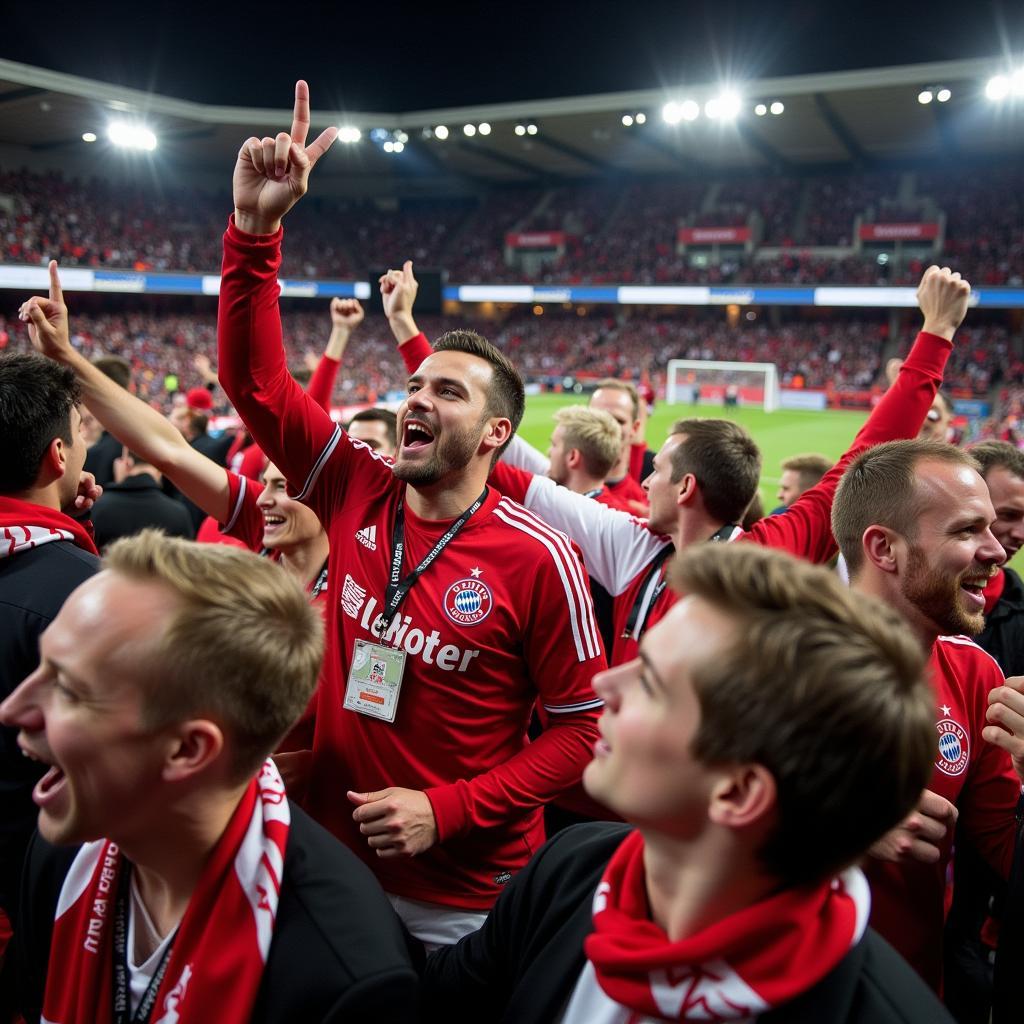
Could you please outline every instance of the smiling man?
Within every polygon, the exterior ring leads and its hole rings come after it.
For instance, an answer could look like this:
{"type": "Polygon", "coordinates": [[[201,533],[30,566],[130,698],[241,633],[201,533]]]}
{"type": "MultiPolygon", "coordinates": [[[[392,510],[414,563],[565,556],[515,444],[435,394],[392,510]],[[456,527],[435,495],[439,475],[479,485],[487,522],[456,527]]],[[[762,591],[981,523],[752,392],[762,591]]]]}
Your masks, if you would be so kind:
{"type": "Polygon", "coordinates": [[[413,933],[430,944],[450,942],[477,926],[501,889],[543,840],[541,806],[577,781],[593,744],[598,701],[589,683],[605,662],[582,567],[567,538],[486,485],[491,465],[509,441],[524,411],[524,389],[517,371],[492,345],[471,331],[449,332],[409,378],[409,395],[398,411],[398,446],[393,465],[336,425],[287,375],[278,302],[283,217],[306,190],[309,171],[337,134],[331,128],[307,147],[309,89],[299,82],[291,134],[248,140],[239,153],[233,180],[235,211],[226,233],[219,312],[221,383],[253,436],[328,530],[333,597],[328,611],[328,647],[318,709],[307,809],[369,862],[413,933]],[[552,725],[532,744],[525,731],[538,696],[552,725]]]}
{"type": "Polygon", "coordinates": [[[932,994],[867,926],[869,895],[864,875],[853,865],[871,843],[909,811],[928,776],[933,744],[931,697],[922,675],[923,655],[894,613],[845,589],[831,573],[749,545],[702,546],[679,555],[672,574],[672,585],[686,594],[641,640],[639,657],[597,676],[594,686],[606,702],[594,758],[584,773],[585,788],[629,823],[579,825],[557,835],[503,893],[480,931],[430,956],[424,978],[425,1021],[518,1024],[629,1024],[641,1021],[762,1021],[766,1024],[942,1024],[951,1020],[932,994]]]}
{"type": "Polygon", "coordinates": [[[323,625],[296,581],[248,552],[146,533],[111,545],[100,573],[74,591],[42,637],[40,665],[0,707],[0,720],[17,730],[24,755],[47,769],[34,791],[40,836],[29,850],[18,919],[19,983],[25,1019],[74,1024],[157,1019],[192,1024],[213,1020],[228,1024],[412,1019],[416,984],[399,924],[369,871],[291,803],[269,753],[307,704],[315,685],[323,646],[323,625]]]}
{"type": "Polygon", "coordinates": [[[915,813],[874,848],[868,873],[873,889],[873,924],[935,989],[941,984],[945,881],[956,819],[972,844],[998,874],[1007,877],[1013,855],[1015,810],[1021,786],[1006,752],[982,739],[991,692],[1004,684],[999,665],[970,639],[984,626],[985,589],[1006,555],[991,530],[996,519],[988,489],[972,456],[942,441],[915,440],[886,443],[861,455],[851,464],[838,488],[832,512],[833,529],[856,590],[887,602],[903,616],[929,659],[929,674],[934,693],[936,741],[932,776],[915,813]]]}

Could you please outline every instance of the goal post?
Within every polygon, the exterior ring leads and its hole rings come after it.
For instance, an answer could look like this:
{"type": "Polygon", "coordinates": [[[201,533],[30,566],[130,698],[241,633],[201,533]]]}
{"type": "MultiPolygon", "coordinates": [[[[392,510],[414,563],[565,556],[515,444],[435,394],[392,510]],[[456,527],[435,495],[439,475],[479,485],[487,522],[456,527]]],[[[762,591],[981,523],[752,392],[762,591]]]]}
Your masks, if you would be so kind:
{"type": "Polygon", "coordinates": [[[767,413],[779,409],[779,387],[777,366],[773,363],[754,363],[735,361],[691,360],[675,359],[668,363],[666,381],[666,401],[670,404],[677,403],[761,406],[767,413]]]}

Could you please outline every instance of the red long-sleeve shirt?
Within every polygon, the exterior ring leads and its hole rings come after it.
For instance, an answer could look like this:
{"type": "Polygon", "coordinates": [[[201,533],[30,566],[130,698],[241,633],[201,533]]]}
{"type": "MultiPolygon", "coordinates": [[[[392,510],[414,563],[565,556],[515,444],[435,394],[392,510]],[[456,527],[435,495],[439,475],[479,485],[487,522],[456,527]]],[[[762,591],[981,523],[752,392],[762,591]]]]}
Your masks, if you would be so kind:
{"type": "MultiPolygon", "coordinates": [[[[390,573],[392,526],[405,486],[393,476],[389,462],[346,434],[292,380],[285,367],[276,286],[282,236],[247,236],[231,224],[225,236],[219,315],[220,368],[223,385],[253,436],[320,518],[331,540],[328,644],[317,715],[308,808],[317,819],[365,858],[389,892],[455,907],[484,910],[544,837],[539,805],[575,783],[592,754],[598,706],[589,681],[605,664],[584,572],[567,538],[492,489],[482,506],[411,589],[386,637],[408,653],[396,719],[392,724],[342,708],[355,640],[380,640],[382,600],[390,573]],[[383,860],[373,855],[352,821],[345,790],[376,791],[389,785],[425,791],[435,814],[440,843],[414,859],[383,860]],[[525,735],[530,713],[537,696],[556,724],[531,744],[525,735]]],[[[451,524],[420,519],[405,507],[406,571],[419,562],[451,524]]]]}

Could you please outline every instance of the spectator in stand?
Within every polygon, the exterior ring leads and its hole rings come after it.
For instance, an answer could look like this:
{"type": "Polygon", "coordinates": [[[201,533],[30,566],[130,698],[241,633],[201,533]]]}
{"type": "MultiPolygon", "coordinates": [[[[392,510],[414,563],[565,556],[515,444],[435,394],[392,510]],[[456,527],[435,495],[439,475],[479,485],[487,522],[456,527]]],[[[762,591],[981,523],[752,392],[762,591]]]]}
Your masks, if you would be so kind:
{"type": "Polygon", "coordinates": [[[686,595],[644,639],[638,658],[596,677],[595,686],[605,699],[600,741],[583,777],[587,790],[619,813],[628,824],[589,824],[565,830],[549,842],[508,886],[479,931],[429,956],[424,981],[425,1019],[430,1022],[509,1021],[526,1024],[644,1021],[768,1020],[782,1024],[945,1024],[952,1019],[894,952],[866,926],[870,897],[857,862],[867,847],[911,809],[928,774],[933,743],[930,692],[922,676],[923,658],[895,615],[844,588],[832,575],[783,555],[742,546],[718,551],[704,545],[679,556],[672,584],[686,595]]]}
{"type": "Polygon", "coordinates": [[[872,924],[937,991],[942,979],[946,873],[952,853],[953,827],[958,817],[970,841],[1002,878],[1008,875],[1014,847],[1015,814],[1021,786],[1003,742],[986,727],[989,703],[1005,681],[997,663],[970,639],[984,628],[984,589],[1006,556],[990,529],[996,519],[988,491],[971,456],[944,442],[917,439],[881,445],[853,461],[838,488],[832,513],[833,531],[847,564],[853,588],[890,604],[901,613],[928,654],[935,697],[938,736],[934,771],[916,811],[874,847],[868,873],[872,886],[872,924]]]}
{"type": "MultiPolygon", "coordinates": [[[[123,455],[122,445],[107,430],[102,430],[101,437],[89,448],[85,464],[85,471],[93,474],[98,485],[105,487],[114,481],[114,462],[123,455]]],[[[131,366],[127,359],[117,355],[95,357],[93,364],[103,373],[121,387],[134,393],[131,366]]]]}
{"type": "Polygon", "coordinates": [[[591,408],[606,412],[618,422],[622,432],[622,442],[619,458],[605,482],[606,491],[622,506],[640,515],[646,514],[647,500],[645,492],[630,471],[634,443],[642,443],[642,429],[644,421],[641,417],[641,403],[637,387],[630,381],[606,378],[598,381],[589,403],[591,408]]]}
{"type": "Polygon", "coordinates": [[[821,479],[832,467],[833,463],[825,456],[814,453],[791,456],[781,463],[782,473],[776,498],[781,505],[772,512],[775,514],[786,510],[803,493],[818,483],[821,479]]]}
{"type": "Polygon", "coordinates": [[[19,921],[19,1002],[26,1017],[75,1024],[148,1018],[152,1010],[180,1021],[217,1020],[220,1024],[414,1020],[417,983],[400,926],[370,873],[290,801],[270,752],[310,700],[323,650],[323,627],[297,582],[248,552],[167,538],[151,531],[112,546],[102,572],[76,589],[42,637],[41,664],[0,707],[0,721],[17,730],[25,756],[47,769],[37,791],[39,832],[27,858],[19,921]]]}
{"type": "Polygon", "coordinates": [[[382,455],[393,458],[397,448],[397,415],[389,410],[381,408],[372,408],[363,410],[354,415],[345,428],[350,436],[364,442],[372,449],[382,455]]]}
{"type": "Polygon", "coordinates": [[[309,171],[337,136],[330,128],[308,146],[309,87],[298,82],[292,133],[244,142],[232,178],[236,210],[225,236],[218,334],[222,383],[253,436],[324,522],[330,536],[332,577],[342,588],[329,607],[328,679],[320,696],[307,804],[316,817],[370,863],[413,933],[430,944],[448,943],[475,927],[542,831],[541,806],[577,780],[595,737],[596,700],[589,681],[604,661],[580,564],[566,539],[486,486],[487,473],[522,417],[524,387],[513,367],[479,336],[458,333],[441,340],[414,375],[398,416],[399,451],[393,465],[347,435],[286,376],[276,284],[283,217],[306,191],[309,171]],[[526,741],[526,722],[538,696],[554,721],[532,744],[526,741]]]}
{"type": "MultiPolygon", "coordinates": [[[[77,585],[97,571],[99,561],[91,533],[75,516],[87,510],[100,493],[91,475],[83,473],[86,451],[81,432],[80,395],[73,374],[33,354],[0,353],[0,561],[0,698],[8,696],[39,663],[39,636],[59,611],[65,598],[77,585]]],[[[17,747],[15,730],[0,726],[0,966],[4,959],[22,864],[35,819],[31,793],[44,774],[38,765],[25,759],[17,747]]],[[[44,318],[35,310],[30,321],[34,332],[44,318]]],[[[0,1010],[6,1000],[0,994],[0,1010]]]]}
{"type": "Polygon", "coordinates": [[[102,496],[93,509],[92,516],[96,543],[101,552],[112,542],[123,537],[133,536],[148,528],[158,528],[168,535],[194,539],[195,531],[188,510],[181,502],[167,496],[161,489],[162,474],[141,456],[125,450],[122,458],[115,461],[115,480],[105,488],[102,496]]]}
{"type": "Polygon", "coordinates": [[[611,495],[605,481],[620,459],[622,447],[622,431],[617,421],[609,414],[599,409],[580,406],[569,406],[557,410],[554,417],[556,425],[551,437],[548,456],[549,464],[547,475],[556,482],[575,492],[599,500],[606,496],[605,502],[613,507],[623,507],[615,497],[611,495]]]}

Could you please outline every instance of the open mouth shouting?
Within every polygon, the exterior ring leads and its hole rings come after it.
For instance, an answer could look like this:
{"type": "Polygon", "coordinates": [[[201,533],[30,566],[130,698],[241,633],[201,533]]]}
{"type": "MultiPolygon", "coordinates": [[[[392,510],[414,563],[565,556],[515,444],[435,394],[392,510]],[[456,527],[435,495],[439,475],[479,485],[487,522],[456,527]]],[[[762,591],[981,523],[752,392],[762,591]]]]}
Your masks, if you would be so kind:
{"type": "Polygon", "coordinates": [[[34,802],[42,809],[49,807],[55,800],[59,799],[66,786],[66,775],[61,767],[47,758],[29,749],[19,741],[19,746],[24,757],[41,765],[48,766],[48,770],[33,789],[32,797],[34,802]]]}
{"type": "Polygon", "coordinates": [[[985,605],[984,589],[991,578],[990,574],[961,579],[959,588],[961,593],[966,596],[968,604],[977,610],[982,611],[985,605]]]}
{"type": "Polygon", "coordinates": [[[422,420],[407,417],[403,424],[401,443],[401,450],[403,455],[407,455],[413,452],[420,451],[430,446],[435,438],[433,430],[422,420]]]}
{"type": "Polygon", "coordinates": [[[275,513],[265,512],[263,516],[265,534],[272,534],[280,531],[283,526],[287,523],[286,517],[279,515],[275,513]]]}

